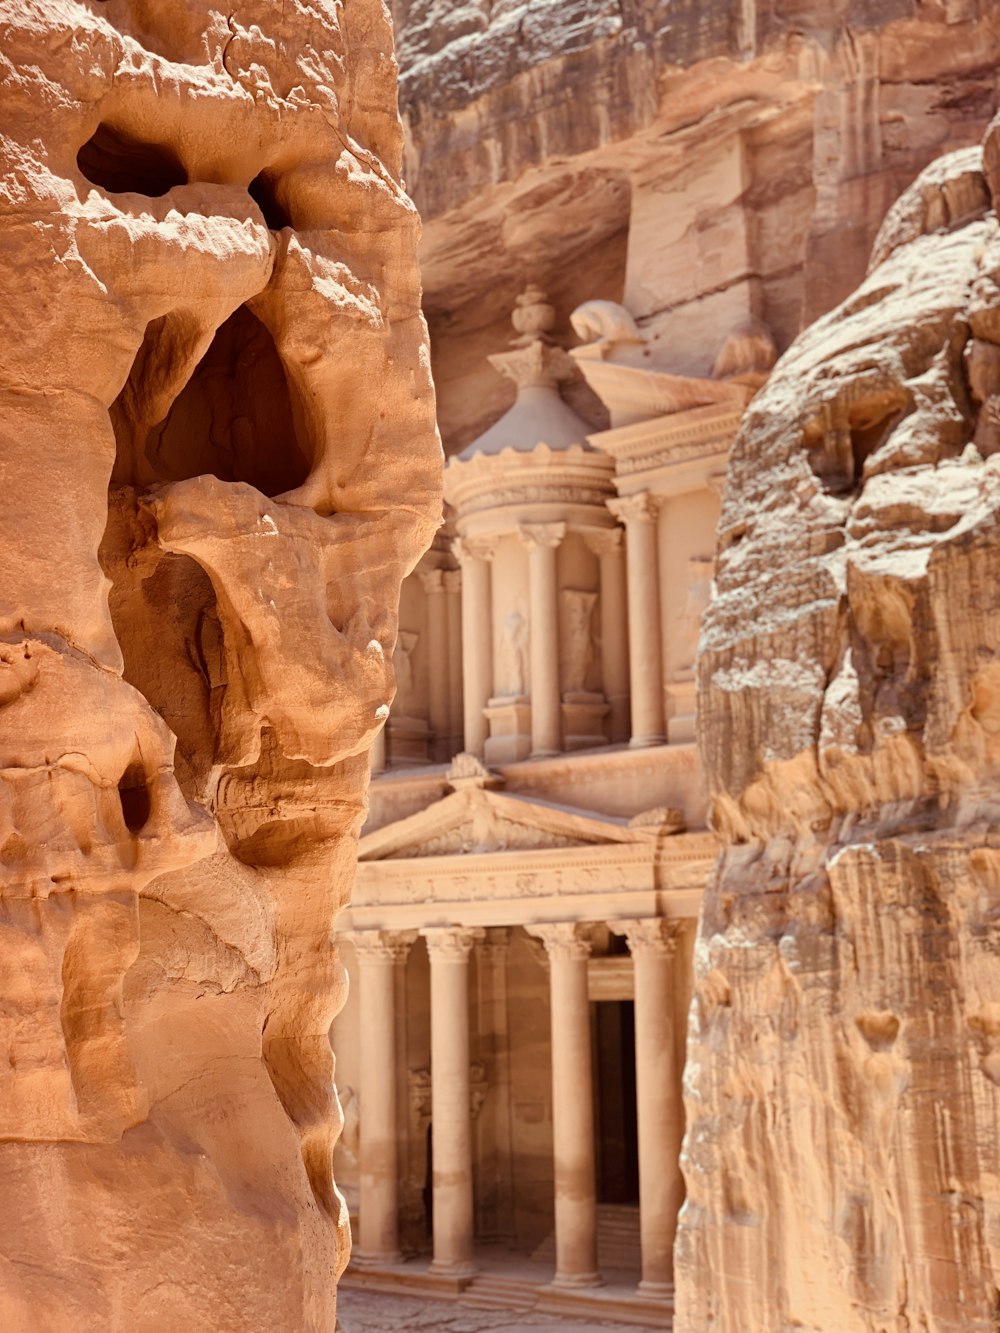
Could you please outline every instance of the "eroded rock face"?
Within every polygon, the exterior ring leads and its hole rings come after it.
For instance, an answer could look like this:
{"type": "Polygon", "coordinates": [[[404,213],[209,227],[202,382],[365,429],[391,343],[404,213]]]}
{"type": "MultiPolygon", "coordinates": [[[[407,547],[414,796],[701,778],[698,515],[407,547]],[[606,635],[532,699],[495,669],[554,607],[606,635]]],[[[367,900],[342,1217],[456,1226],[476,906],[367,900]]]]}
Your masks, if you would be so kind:
{"type": "Polygon", "coordinates": [[[796,340],[751,408],[733,454],[721,524],[717,593],[704,621],[700,678],[702,748],[724,851],[704,908],[689,1048],[686,1174],[689,1193],[678,1242],[679,1330],[688,1333],[800,1329],[861,1333],[923,1329],[954,1333],[995,1329],[1000,1261],[1000,985],[996,933],[1000,899],[998,776],[1000,772],[1000,436],[1000,236],[996,216],[1000,122],[987,133],[985,176],[978,151],[956,153],[927,169],[890,212],[875,246],[870,274],[853,296],[796,340]]]}
{"type": "Polygon", "coordinates": [[[0,1183],[5,1217],[0,1325],[9,1330],[332,1329],[336,1275],[347,1260],[348,1235],[330,1169],[339,1124],[327,1031],[344,993],[331,922],[348,891],[365,796],[368,747],[389,699],[399,584],[428,543],[440,514],[440,460],[414,256],[417,218],[399,183],[401,151],[390,28],[379,3],[245,3],[225,14],[195,0],[0,1],[3,123],[0,180],[0,551],[0,1183]]]}

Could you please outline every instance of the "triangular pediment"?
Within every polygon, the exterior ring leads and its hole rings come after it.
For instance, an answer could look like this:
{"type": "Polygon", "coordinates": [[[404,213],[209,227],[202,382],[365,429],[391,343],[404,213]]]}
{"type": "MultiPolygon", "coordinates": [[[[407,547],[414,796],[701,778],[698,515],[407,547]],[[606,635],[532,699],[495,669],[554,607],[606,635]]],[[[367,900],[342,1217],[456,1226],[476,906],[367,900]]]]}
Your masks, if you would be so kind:
{"type": "Polygon", "coordinates": [[[444,856],[564,849],[606,844],[634,843],[640,835],[626,820],[504,792],[474,787],[449,794],[425,809],[361,837],[358,856],[362,862],[444,856]]]}

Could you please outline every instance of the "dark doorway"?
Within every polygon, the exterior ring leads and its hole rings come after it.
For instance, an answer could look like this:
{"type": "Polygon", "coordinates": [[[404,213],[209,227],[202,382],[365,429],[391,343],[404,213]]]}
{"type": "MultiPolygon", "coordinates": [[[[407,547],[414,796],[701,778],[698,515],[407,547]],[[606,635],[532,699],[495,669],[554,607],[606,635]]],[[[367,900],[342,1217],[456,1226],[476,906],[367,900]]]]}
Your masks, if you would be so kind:
{"type": "Polygon", "coordinates": [[[597,1190],[597,1202],[611,1204],[637,1204],[639,1197],[634,1007],[632,1000],[596,1002],[593,1006],[593,1021],[597,1190]]]}

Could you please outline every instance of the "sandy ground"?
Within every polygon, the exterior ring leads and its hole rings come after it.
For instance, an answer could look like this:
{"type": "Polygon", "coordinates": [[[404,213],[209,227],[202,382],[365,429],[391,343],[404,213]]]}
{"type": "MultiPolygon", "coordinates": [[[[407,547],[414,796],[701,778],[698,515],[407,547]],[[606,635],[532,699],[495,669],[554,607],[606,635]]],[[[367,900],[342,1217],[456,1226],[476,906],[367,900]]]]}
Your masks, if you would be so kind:
{"type": "Polygon", "coordinates": [[[367,1291],[341,1289],[338,1295],[338,1313],[341,1333],[409,1333],[412,1329],[448,1333],[531,1333],[536,1329],[560,1329],[574,1333],[634,1333],[634,1329],[624,1325],[607,1323],[581,1323],[578,1318],[563,1318],[526,1312],[478,1309],[454,1302],[439,1302],[367,1291]]]}

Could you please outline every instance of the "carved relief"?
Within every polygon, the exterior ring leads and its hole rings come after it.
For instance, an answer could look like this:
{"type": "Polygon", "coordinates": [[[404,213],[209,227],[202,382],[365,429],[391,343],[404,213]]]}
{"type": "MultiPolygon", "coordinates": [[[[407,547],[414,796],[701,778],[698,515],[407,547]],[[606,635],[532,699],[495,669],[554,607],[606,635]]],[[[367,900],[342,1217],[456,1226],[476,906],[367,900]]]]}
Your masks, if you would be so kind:
{"type": "Polygon", "coordinates": [[[693,678],[702,616],[710,600],[715,561],[713,557],[692,557],[688,563],[688,574],[687,589],[683,609],[679,620],[675,651],[678,664],[674,676],[679,681],[693,678]]]}
{"type": "Polygon", "coordinates": [[[581,693],[592,688],[592,678],[596,657],[594,614],[598,599],[597,592],[565,588],[560,591],[562,651],[560,657],[563,679],[562,684],[564,693],[581,693]]]}
{"type": "Polygon", "coordinates": [[[501,632],[497,665],[498,688],[497,697],[504,698],[525,696],[529,689],[529,626],[527,618],[522,609],[518,608],[509,613],[505,619],[501,632]]]}

